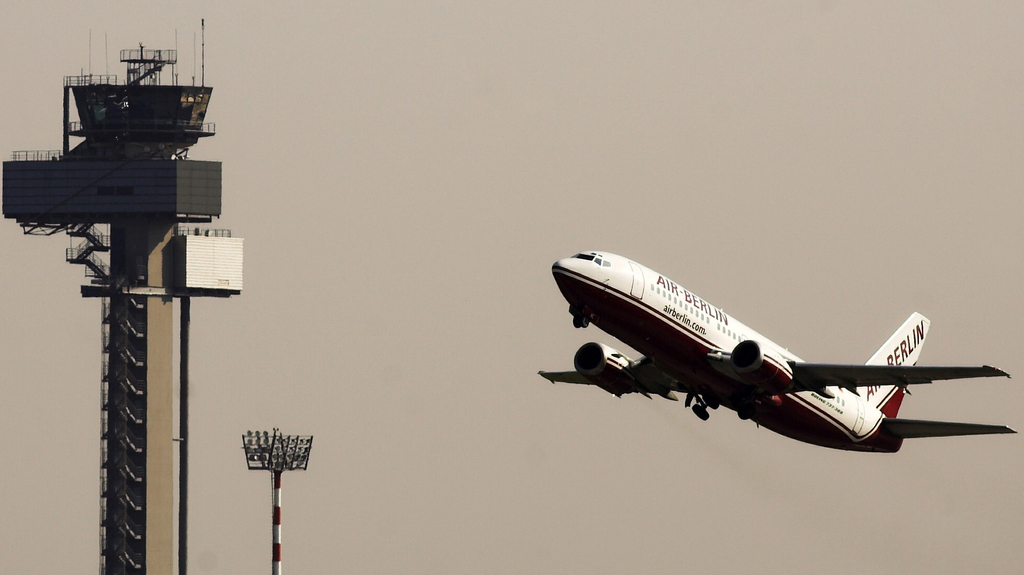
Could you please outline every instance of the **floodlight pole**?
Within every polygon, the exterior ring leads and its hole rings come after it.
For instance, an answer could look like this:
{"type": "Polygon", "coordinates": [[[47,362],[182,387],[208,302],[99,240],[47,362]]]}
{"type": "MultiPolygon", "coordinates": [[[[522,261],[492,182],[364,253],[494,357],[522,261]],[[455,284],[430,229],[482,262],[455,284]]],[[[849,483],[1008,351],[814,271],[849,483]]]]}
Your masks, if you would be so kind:
{"type": "Polygon", "coordinates": [[[281,575],[281,485],[282,471],[276,469],[272,471],[273,483],[273,543],[272,554],[273,560],[272,571],[272,575],[281,575]]]}
{"type": "Polygon", "coordinates": [[[276,427],[272,434],[265,432],[248,432],[242,437],[247,465],[250,470],[268,470],[272,472],[272,485],[273,489],[272,508],[272,575],[281,575],[281,481],[284,470],[303,470],[307,469],[313,436],[282,435],[276,427]]]}

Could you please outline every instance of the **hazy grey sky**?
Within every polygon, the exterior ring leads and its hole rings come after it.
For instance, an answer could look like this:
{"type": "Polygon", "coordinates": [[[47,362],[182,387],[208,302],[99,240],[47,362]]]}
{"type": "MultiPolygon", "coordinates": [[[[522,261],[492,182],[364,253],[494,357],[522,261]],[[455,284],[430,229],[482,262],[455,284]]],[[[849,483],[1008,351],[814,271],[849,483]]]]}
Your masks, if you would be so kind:
{"type": "MultiPolygon", "coordinates": [[[[809,361],[862,362],[915,310],[934,322],[922,364],[996,364],[1017,378],[920,386],[903,404],[904,417],[1008,424],[1022,430],[1024,358],[1020,350],[1024,163],[1024,4],[999,2],[614,3],[375,2],[285,6],[275,3],[8,3],[1,23],[0,152],[61,147],[61,77],[89,70],[89,30],[93,73],[124,73],[116,53],[139,44],[179,50],[181,83],[191,82],[193,36],[206,18],[206,75],[217,136],[196,146],[191,157],[224,161],[224,226],[246,240],[245,294],[238,298],[193,302],[191,572],[246,575],[270,568],[270,475],[247,472],[239,445],[244,430],[273,428],[316,435],[309,471],[284,477],[284,568],[288,573],[601,574],[644,572],[1021,573],[1024,443],[1019,436],[909,440],[895,456],[845,453],[793,442],[720,410],[703,424],[680,404],[545,383],[537,369],[568,369],[577,346],[593,340],[619,344],[596,329],[576,330],[549,272],[552,261],[586,248],[615,251],[659,270],[809,361]]],[[[98,552],[100,314],[98,301],[78,297],[83,271],[62,261],[68,238],[24,237],[14,221],[0,221],[0,369],[2,449],[0,563],[8,573],[95,572],[98,552]]]]}

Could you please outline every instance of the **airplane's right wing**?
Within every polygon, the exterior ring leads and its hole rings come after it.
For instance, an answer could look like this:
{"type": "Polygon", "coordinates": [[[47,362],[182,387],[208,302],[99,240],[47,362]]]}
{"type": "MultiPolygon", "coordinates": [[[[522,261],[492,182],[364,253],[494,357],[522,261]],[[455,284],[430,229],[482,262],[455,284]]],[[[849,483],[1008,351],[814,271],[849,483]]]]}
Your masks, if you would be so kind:
{"type": "Polygon", "coordinates": [[[549,372],[543,371],[539,371],[538,374],[547,379],[553,383],[559,382],[564,383],[598,385],[586,377],[576,371],[549,372]]]}
{"type": "Polygon", "coordinates": [[[1013,429],[1007,426],[921,420],[890,418],[884,418],[881,425],[896,437],[906,438],[937,437],[994,434],[1000,434],[1017,433],[1013,429]]]}

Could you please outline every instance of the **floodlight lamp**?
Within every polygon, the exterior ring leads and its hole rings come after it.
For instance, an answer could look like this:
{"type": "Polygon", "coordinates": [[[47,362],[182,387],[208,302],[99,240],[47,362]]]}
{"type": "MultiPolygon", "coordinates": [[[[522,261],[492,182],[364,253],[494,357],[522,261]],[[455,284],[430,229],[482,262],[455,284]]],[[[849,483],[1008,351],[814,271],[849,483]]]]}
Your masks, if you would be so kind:
{"type": "Polygon", "coordinates": [[[253,434],[249,431],[243,438],[243,449],[245,450],[247,465],[250,470],[270,470],[276,472],[281,472],[285,470],[303,470],[307,468],[309,455],[311,448],[312,436],[286,436],[282,434],[275,428],[272,434],[265,431],[253,434]]]}

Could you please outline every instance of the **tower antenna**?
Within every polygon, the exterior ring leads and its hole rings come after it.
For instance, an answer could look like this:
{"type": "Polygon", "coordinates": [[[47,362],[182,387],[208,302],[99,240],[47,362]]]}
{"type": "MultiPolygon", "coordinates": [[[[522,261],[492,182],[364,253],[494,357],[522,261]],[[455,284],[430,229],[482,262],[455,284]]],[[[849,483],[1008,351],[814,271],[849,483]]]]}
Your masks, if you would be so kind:
{"type": "Polygon", "coordinates": [[[201,75],[201,86],[205,86],[205,19],[201,19],[202,44],[201,75]]]}

